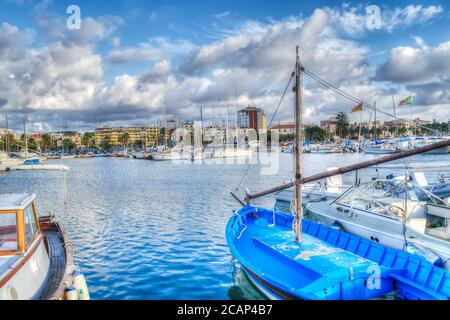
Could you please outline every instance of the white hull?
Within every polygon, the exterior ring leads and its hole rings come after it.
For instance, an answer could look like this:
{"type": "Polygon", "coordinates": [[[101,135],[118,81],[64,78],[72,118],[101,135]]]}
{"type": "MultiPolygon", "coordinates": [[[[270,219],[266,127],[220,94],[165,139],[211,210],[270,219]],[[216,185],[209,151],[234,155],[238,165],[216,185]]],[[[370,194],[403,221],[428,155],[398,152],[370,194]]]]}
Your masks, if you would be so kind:
{"type": "Polygon", "coordinates": [[[365,148],[364,153],[369,154],[394,154],[400,152],[400,150],[395,150],[377,149],[366,149],[365,148]]]}
{"type": "MultiPolygon", "coordinates": [[[[0,288],[0,300],[22,300],[37,299],[41,298],[42,291],[47,283],[50,261],[43,241],[39,241],[37,244],[37,249],[33,252],[31,256],[22,267],[19,267],[18,272],[0,288]]],[[[10,268],[13,268],[24,262],[25,256],[21,256],[10,268]]],[[[29,251],[34,249],[32,246],[29,251]]]]}
{"type": "Polygon", "coordinates": [[[246,149],[240,149],[228,148],[224,150],[214,150],[212,158],[229,158],[246,157],[250,157],[252,154],[252,150],[246,149]]]}

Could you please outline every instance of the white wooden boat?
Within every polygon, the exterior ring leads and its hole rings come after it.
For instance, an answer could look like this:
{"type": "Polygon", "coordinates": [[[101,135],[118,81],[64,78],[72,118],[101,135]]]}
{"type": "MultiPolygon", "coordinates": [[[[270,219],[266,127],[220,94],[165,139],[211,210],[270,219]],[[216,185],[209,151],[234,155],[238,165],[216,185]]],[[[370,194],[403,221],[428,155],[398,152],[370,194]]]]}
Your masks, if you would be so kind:
{"type": "Polygon", "coordinates": [[[66,233],[61,224],[49,216],[39,218],[35,201],[36,196],[32,194],[2,194],[0,198],[0,300],[59,299],[89,299],[89,295],[84,277],[75,268],[72,249],[66,233]]]}

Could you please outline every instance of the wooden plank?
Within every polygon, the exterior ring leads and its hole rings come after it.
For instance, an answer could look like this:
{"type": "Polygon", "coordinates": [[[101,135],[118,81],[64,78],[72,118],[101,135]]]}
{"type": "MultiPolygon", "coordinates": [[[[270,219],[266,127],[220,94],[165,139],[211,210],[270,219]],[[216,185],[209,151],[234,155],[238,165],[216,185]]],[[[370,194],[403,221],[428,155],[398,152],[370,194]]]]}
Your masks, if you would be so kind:
{"type": "Polygon", "coordinates": [[[246,197],[247,203],[251,200],[286,189],[293,187],[295,183],[299,184],[303,184],[323,179],[334,176],[339,175],[366,168],[380,164],[413,156],[441,148],[450,146],[450,140],[445,140],[440,142],[432,144],[412,150],[409,150],[366,161],[330,171],[327,171],[304,178],[300,177],[294,181],[252,194],[247,194],[246,197]]]}

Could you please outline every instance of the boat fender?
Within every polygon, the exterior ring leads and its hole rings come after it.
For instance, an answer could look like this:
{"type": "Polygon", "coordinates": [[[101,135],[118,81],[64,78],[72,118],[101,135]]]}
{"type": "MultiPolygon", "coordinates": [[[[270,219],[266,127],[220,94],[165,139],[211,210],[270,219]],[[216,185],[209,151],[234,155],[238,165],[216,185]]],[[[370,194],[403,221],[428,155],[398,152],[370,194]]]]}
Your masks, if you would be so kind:
{"type": "Polygon", "coordinates": [[[335,230],[340,231],[342,230],[342,226],[339,222],[335,221],[331,226],[332,229],[335,230]]]}
{"type": "Polygon", "coordinates": [[[86,281],[84,276],[79,270],[75,270],[73,274],[73,282],[74,286],[77,291],[79,301],[80,300],[90,300],[89,292],[88,290],[86,281]]]}
{"type": "Polygon", "coordinates": [[[65,291],[65,300],[78,300],[78,294],[77,290],[73,287],[67,287],[65,291]]]}

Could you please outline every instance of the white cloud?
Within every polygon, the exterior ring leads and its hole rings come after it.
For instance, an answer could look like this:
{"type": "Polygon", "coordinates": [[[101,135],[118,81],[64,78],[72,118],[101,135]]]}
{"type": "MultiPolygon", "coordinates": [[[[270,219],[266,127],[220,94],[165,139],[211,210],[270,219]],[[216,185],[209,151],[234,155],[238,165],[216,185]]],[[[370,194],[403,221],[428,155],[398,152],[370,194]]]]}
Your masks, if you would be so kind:
{"type": "Polygon", "coordinates": [[[81,23],[81,28],[78,30],[69,30],[66,26],[66,16],[54,14],[45,10],[35,12],[34,17],[43,34],[49,42],[62,40],[82,44],[92,43],[107,39],[107,38],[112,36],[117,29],[124,24],[124,20],[118,16],[106,15],[95,18],[91,17],[82,18],[81,23]]]}
{"type": "Polygon", "coordinates": [[[422,25],[429,22],[443,12],[443,8],[440,6],[432,6],[424,7],[421,5],[409,5],[404,8],[397,8],[392,11],[387,10],[384,16],[384,22],[388,31],[392,31],[396,28],[403,28],[408,27],[412,25],[422,25]]]}
{"type": "MultiPolygon", "coordinates": [[[[348,5],[340,9],[318,9],[310,16],[305,18],[293,16],[282,20],[265,22],[247,21],[235,25],[230,29],[211,31],[221,39],[198,47],[188,40],[156,37],[131,47],[123,47],[115,31],[124,23],[120,18],[109,16],[83,19],[85,28],[73,34],[53,27],[61,24],[60,18],[38,21],[51,42],[47,47],[29,48],[23,45],[24,37],[32,40],[32,33],[7,24],[1,26],[0,38],[0,108],[33,114],[30,118],[37,123],[61,121],[62,117],[76,121],[126,121],[159,116],[164,100],[168,102],[169,113],[184,118],[198,118],[200,106],[221,105],[232,102],[233,86],[236,90],[239,105],[255,104],[264,108],[270,119],[293,68],[295,56],[295,46],[299,43],[303,63],[315,73],[356,96],[369,101],[376,99],[380,106],[391,106],[391,95],[397,88],[388,92],[372,78],[377,74],[378,79],[399,83],[413,84],[398,92],[398,96],[407,94],[428,96],[422,103],[445,103],[449,96],[448,83],[444,81],[450,70],[449,42],[430,49],[422,38],[414,38],[420,48],[401,47],[391,50],[389,61],[377,71],[365,61],[370,53],[368,47],[357,40],[365,31],[365,15],[348,5]],[[110,84],[104,83],[105,61],[115,64],[122,64],[132,61],[153,61],[153,68],[144,70],[140,75],[121,74],[115,77],[110,84]],[[98,42],[110,38],[111,51],[103,58],[98,52],[98,42]]],[[[352,103],[321,87],[310,79],[305,78],[305,121],[315,121],[352,107],[352,103]]],[[[428,22],[439,14],[440,8],[410,6],[386,17],[390,30],[413,24],[414,20],[428,22]]],[[[278,114],[282,120],[292,117],[292,95],[289,90],[278,114]]],[[[232,14],[224,13],[221,18],[232,14]]]]}
{"type": "MultiPolygon", "coordinates": [[[[405,7],[398,7],[391,9],[388,7],[380,7],[380,23],[381,30],[385,30],[389,32],[399,29],[404,29],[413,26],[422,26],[433,21],[438,18],[443,11],[441,6],[432,6],[425,7],[421,5],[409,5],[405,7]]],[[[348,5],[343,5],[342,8],[325,8],[331,18],[335,28],[339,31],[353,37],[358,37],[366,34],[370,31],[367,27],[367,22],[373,13],[366,12],[366,6],[360,5],[357,7],[352,7],[348,5]]]]}
{"type": "Polygon", "coordinates": [[[109,62],[116,64],[122,64],[127,63],[131,61],[155,61],[161,59],[162,57],[160,50],[152,47],[141,47],[137,48],[118,49],[111,51],[108,57],[109,62]]]}
{"type": "Polygon", "coordinates": [[[121,38],[119,37],[112,37],[111,40],[111,45],[115,48],[120,47],[121,42],[121,38]]]}
{"type": "Polygon", "coordinates": [[[8,101],[7,108],[14,111],[27,110],[31,111],[45,109],[83,109],[87,107],[101,81],[103,74],[101,57],[93,52],[91,48],[84,46],[63,44],[58,42],[46,48],[28,50],[22,53],[21,58],[17,59],[11,56],[3,58],[3,68],[0,68],[0,90],[0,97],[5,97],[8,101]]]}
{"type": "Polygon", "coordinates": [[[108,56],[109,63],[118,64],[123,64],[134,61],[155,61],[163,59],[164,57],[182,55],[190,52],[196,47],[188,41],[184,40],[180,40],[172,41],[163,37],[150,38],[147,42],[141,42],[137,47],[123,48],[117,48],[111,51],[108,56]]]}
{"type": "Polygon", "coordinates": [[[440,79],[447,78],[450,71],[450,42],[444,42],[435,47],[427,47],[423,42],[421,48],[407,47],[396,47],[391,50],[388,61],[379,68],[377,75],[378,79],[398,83],[421,83],[431,81],[437,81],[440,79]]]}

